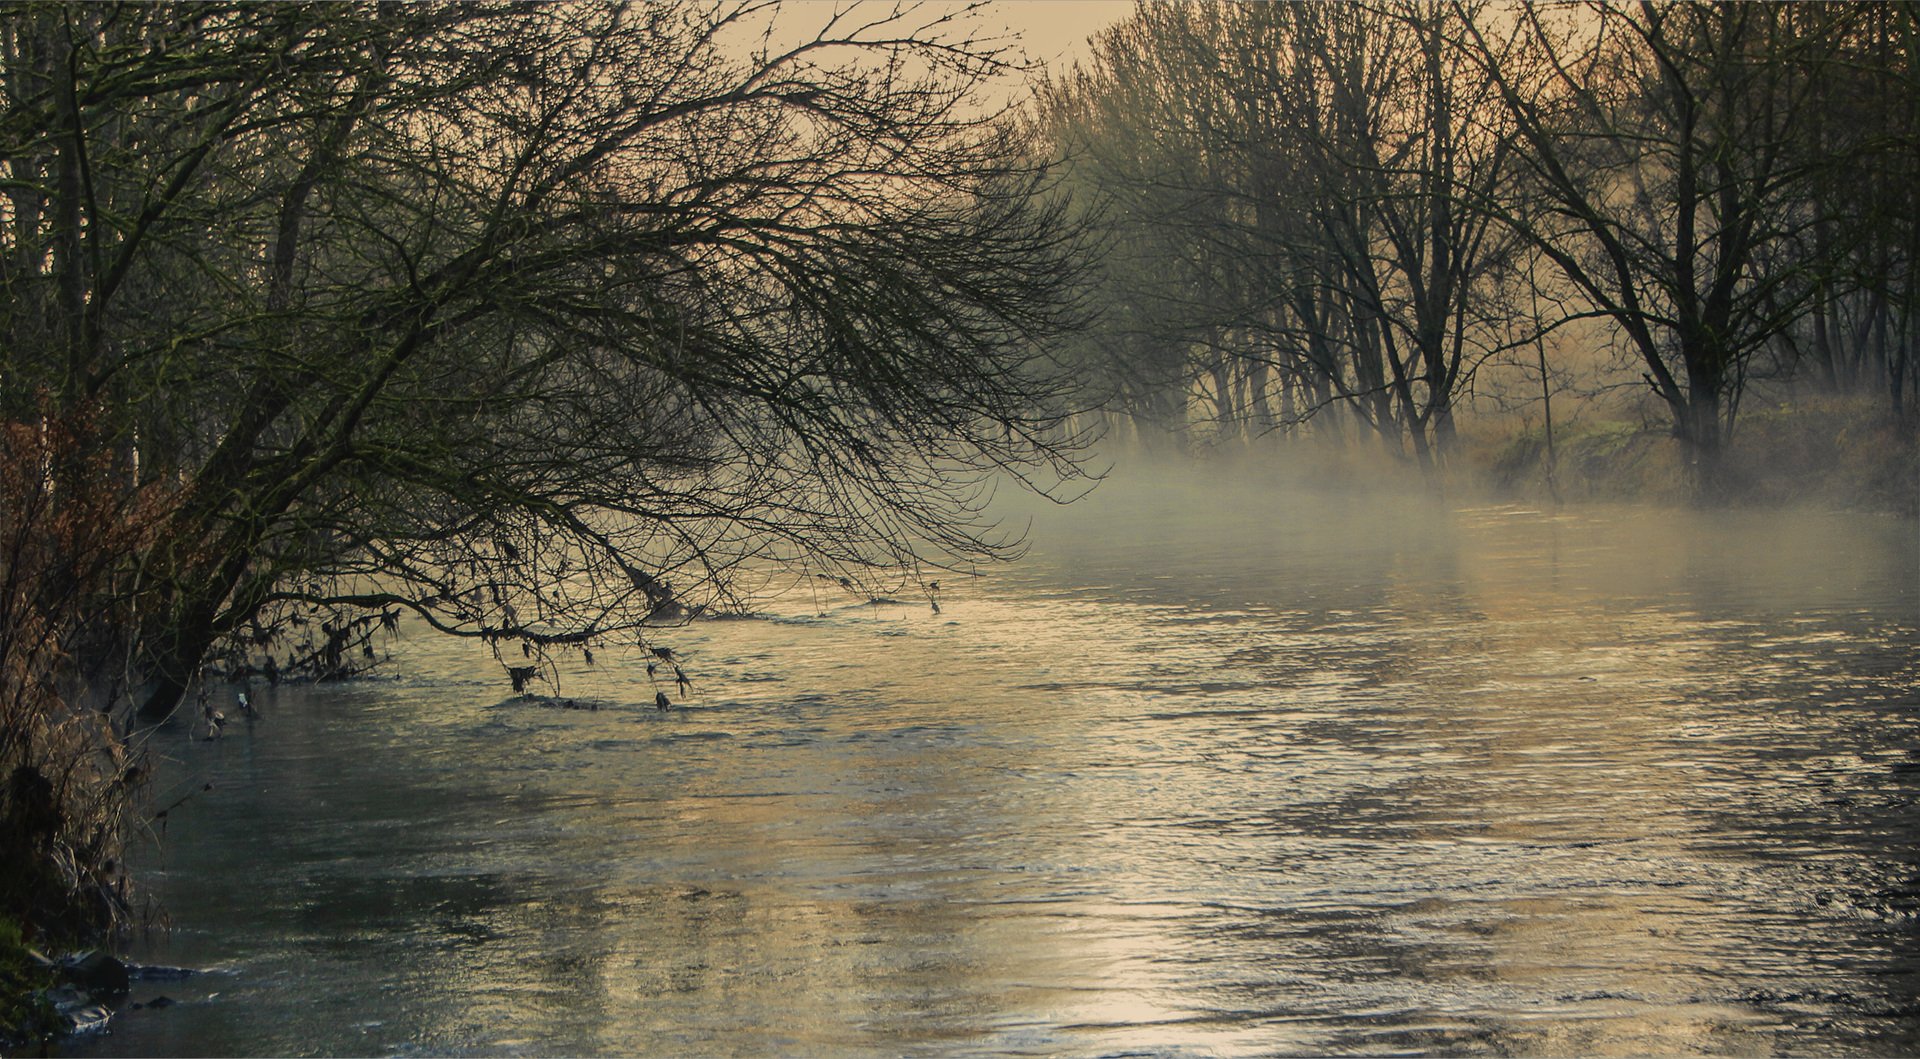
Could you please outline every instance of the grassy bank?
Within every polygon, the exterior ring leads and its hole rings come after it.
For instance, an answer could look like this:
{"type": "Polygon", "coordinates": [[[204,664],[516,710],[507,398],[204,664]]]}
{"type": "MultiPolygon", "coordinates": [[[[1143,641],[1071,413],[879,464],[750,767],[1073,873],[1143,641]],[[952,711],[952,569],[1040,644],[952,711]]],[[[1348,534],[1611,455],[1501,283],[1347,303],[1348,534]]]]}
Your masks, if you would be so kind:
{"type": "MultiPolygon", "coordinates": [[[[1743,412],[1726,453],[1727,497],[1732,503],[1762,506],[1799,505],[1920,516],[1920,433],[1861,401],[1831,398],[1750,407],[1743,412]]],[[[1507,430],[1484,424],[1465,434],[1454,471],[1501,495],[1542,500],[1629,500],[1684,504],[1691,496],[1682,447],[1663,425],[1591,415],[1556,429],[1550,454],[1546,434],[1537,423],[1507,430]]]]}

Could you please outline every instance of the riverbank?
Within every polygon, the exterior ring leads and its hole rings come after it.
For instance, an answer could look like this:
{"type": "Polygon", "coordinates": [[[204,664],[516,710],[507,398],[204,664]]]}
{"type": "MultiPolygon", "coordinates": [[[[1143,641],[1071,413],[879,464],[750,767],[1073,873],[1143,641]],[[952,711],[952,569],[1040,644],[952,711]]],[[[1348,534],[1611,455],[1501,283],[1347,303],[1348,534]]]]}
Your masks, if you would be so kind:
{"type": "MultiPolygon", "coordinates": [[[[1395,451],[1372,434],[1338,421],[1302,437],[1277,433],[1224,440],[1201,428],[1184,435],[1117,429],[1107,463],[1124,477],[1138,473],[1185,477],[1196,472],[1232,478],[1234,490],[1254,487],[1444,500],[1449,503],[1516,501],[1543,505],[1592,503],[1700,507],[1687,462],[1688,454],[1661,409],[1632,401],[1555,403],[1555,424],[1550,436],[1537,410],[1528,415],[1461,415],[1435,474],[1424,474],[1405,447],[1395,451]]],[[[1880,399],[1798,394],[1790,400],[1750,398],[1723,453],[1723,472],[1715,506],[1743,509],[1789,508],[1920,517],[1920,422],[1896,420],[1880,399]]]]}
{"type": "Polygon", "coordinates": [[[54,974],[35,958],[35,952],[25,943],[20,926],[10,920],[0,919],[0,1053],[11,1054],[16,1050],[51,1035],[55,1028],[52,1008],[45,998],[45,992],[56,984],[54,974]]]}
{"type": "MultiPolygon", "coordinates": [[[[1726,502],[1736,506],[1793,506],[1920,516],[1920,432],[1896,422],[1878,406],[1854,399],[1814,398],[1754,407],[1743,411],[1726,453],[1726,502]]],[[[1481,426],[1464,430],[1458,472],[1501,495],[1548,501],[1593,500],[1685,504],[1691,496],[1682,447],[1664,423],[1591,413],[1556,427],[1550,448],[1546,431],[1537,421],[1515,429],[1481,426]]]]}
{"type": "Polygon", "coordinates": [[[128,966],[102,950],[88,950],[53,959],[28,944],[20,927],[11,920],[0,920],[0,1055],[15,1055],[60,1039],[103,1029],[131,990],[128,966]]]}

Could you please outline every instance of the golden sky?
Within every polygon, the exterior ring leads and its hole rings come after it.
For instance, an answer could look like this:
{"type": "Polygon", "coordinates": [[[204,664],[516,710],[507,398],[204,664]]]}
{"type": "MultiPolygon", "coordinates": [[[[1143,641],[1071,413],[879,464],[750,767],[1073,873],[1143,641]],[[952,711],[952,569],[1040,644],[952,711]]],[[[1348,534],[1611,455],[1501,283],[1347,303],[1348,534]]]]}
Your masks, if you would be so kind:
{"type": "Polygon", "coordinates": [[[1003,27],[1021,38],[1030,57],[1051,66],[1085,57],[1088,37],[1127,15],[1133,8],[1132,0],[992,0],[979,15],[983,28],[999,29],[1003,27]]]}
{"type": "MultiPolygon", "coordinates": [[[[963,36],[1017,38],[1029,58],[1051,67],[1085,57],[1087,38],[1131,13],[1133,0],[990,0],[969,14],[970,0],[897,0],[905,25],[923,25],[947,15],[955,19],[948,31],[963,36]]],[[[776,41],[785,36],[799,37],[818,30],[822,24],[842,15],[851,23],[883,17],[896,6],[895,0],[791,0],[779,9],[773,34],[776,41]]]]}

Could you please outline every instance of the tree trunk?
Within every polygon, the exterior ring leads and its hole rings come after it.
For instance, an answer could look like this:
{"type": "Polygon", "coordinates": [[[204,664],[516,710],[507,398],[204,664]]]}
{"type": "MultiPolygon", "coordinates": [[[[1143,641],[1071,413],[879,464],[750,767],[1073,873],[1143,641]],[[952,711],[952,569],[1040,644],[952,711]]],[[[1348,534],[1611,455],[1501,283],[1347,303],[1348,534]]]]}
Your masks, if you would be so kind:
{"type": "Polygon", "coordinates": [[[1694,498],[1697,503],[1714,504],[1725,500],[1729,487],[1723,449],[1723,433],[1720,420],[1721,399],[1718,387],[1695,384],[1689,386],[1686,405],[1680,411],[1679,438],[1694,498]]]}
{"type": "Polygon", "coordinates": [[[1234,380],[1230,362],[1221,345],[1221,339],[1217,337],[1213,341],[1209,366],[1215,406],[1216,441],[1224,442],[1239,435],[1239,420],[1234,398],[1234,380]]]}
{"type": "Polygon", "coordinates": [[[1258,436],[1265,436],[1274,430],[1275,422],[1268,391],[1269,368],[1265,361],[1257,359],[1249,363],[1246,375],[1249,401],[1255,431],[1258,436]]]}

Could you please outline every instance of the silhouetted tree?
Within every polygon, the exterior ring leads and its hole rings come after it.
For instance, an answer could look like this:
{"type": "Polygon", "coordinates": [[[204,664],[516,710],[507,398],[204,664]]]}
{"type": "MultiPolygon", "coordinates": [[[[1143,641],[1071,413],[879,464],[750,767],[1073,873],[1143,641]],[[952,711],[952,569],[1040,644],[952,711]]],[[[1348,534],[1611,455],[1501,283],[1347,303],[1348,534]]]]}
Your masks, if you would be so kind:
{"type": "Polygon", "coordinates": [[[1398,450],[1408,443],[1424,467],[1453,437],[1453,407],[1476,365],[1499,346],[1506,291],[1491,275],[1514,241],[1479,204],[1504,193],[1511,134],[1492,92],[1451,43],[1460,15],[1426,5],[1390,3],[1375,5],[1141,5],[1132,18],[1099,37],[1092,66],[1051,83],[1041,95],[1042,120],[1078,171],[1111,205],[1105,215],[1124,243],[1158,252],[1159,269],[1133,269],[1134,283],[1104,298],[1118,306],[1150,305],[1192,351],[1197,390],[1215,405],[1218,434],[1229,436],[1242,419],[1262,430],[1297,423],[1336,403],[1398,450]]]}
{"type": "Polygon", "coordinates": [[[1786,363],[1834,392],[1879,390],[1897,418],[1909,416],[1920,387],[1911,366],[1920,296],[1914,281],[1914,264],[1920,257],[1920,62],[1920,10],[1908,4],[1876,3],[1837,8],[1821,4],[1800,5],[1791,14],[1799,34],[1832,36],[1838,48],[1810,89],[1810,116],[1798,130],[1808,154],[1834,162],[1815,188],[1816,197],[1804,207],[1814,214],[1803,253],[1832,263],[1822,274],[1805,314],[1781,334],[1786,363]]]}
{"type": "Polygon", "coordinates": [[[1812,23],[1796,6],[1728,3],[1521,5],[1508,21],[1463,19],[1462,45],[1498,89],[1522,146],[1514,157],[1545,206],[1513,225],[1553,262],[1594,313],[1610,318],[1641,363],[1648,384],[1667,406],[1703,496],[1723,488],[1720,458],[1750,372],[1772,342],[1807,312],[1834,260],[1818,243],[1820,189],[1845,156],[1810,149],[1809,131],[1818,123],[1817,88],[1833,73],[1855,8],[1822,5],[1812,23]]]}
{"type": "Polygon", "coordinates": [[[209,654],[338,671],[349,638],[406,609],[444,631],[542,651],[638,630],[720,600],[747,566],[790,563],[855,572],[999,554],[1011,545],[978,516],[991,476],[1008,471],[1041,484],[1077,473],[1061,425],[1063,383],[1035,342],[1062,327],[1076,266],[1074,234],[1036,194],[1044,178],[1010,122],[981,109],[976,92],[1008,59],[934,14],[803,9],[821,28],[787,44],[776,4],[701,5],[25,5],[0,20],[0,193],[5,415],[26,422],[38,392],[62,407],[95,406],[123,483],[177,482],[182,500],[142,554],[137,660],[148,714],[170,711],[209,654]],[[310,645],[287,660],[289,628],[309,615],[310,645]]]}

